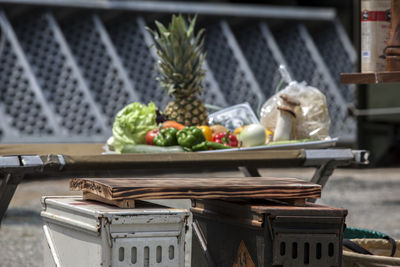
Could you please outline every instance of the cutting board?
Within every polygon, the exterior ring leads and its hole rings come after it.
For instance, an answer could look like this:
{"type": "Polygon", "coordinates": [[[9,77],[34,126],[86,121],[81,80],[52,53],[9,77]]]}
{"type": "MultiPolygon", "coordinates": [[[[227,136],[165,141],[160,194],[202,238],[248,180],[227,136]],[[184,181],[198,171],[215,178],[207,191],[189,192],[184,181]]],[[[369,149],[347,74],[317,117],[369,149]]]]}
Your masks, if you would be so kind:
{"type": "Polygon", "coordinates": [[[111,178],[78,178],[70,180],[70,190],[82,190],[84,198],[91,199],[123,207],[128,207],[132,208],[135,204],[131,200],[144,199],[238,199],[242,198],[251,199],[263,199],[294,200],[310,198],[319,198],[321,195],[321,186],[307,182],[301,179],[291,178],[251,177],[245,177],[241,178],[111,178]]]}

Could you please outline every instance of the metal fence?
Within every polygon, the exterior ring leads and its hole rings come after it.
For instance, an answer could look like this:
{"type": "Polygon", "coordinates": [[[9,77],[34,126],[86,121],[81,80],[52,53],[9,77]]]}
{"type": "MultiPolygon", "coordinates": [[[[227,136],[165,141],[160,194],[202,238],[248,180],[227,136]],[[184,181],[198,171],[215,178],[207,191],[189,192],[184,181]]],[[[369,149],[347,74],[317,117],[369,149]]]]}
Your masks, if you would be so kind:
{"type": "Polygon", "coordinates": [[[207,75],[204,81],[205,93],[201,96],[207,103],[223,107],[248,101],[254,110],[274,93],[279,77],[277,69],[280,64],[286,64],[294,78],[319,88],[327,96],[332,124],[330,135],[340,137],[347,142],[354,142],[356,137],[355,120],[347,115],[347,104],[355,102],[354,87],[340,84],[339,73],[354,71],[356,58],[355,53],[332,9],[317,9],[239,6],[203,3],[188,3],[120,1],[92,1],[0,0],[0,23],[2,34],[0,57],[0,143],[55,142],[104,142],[111,134],[111,127],[115,114],[124,106],[133,101],[154,102],[162,109],[170,99],[156,81],[155,54],[151,47],[152,39],[144,26],[154,27],[153,19],[168,21],[171,13],[199,14],[199,23],[206,28],[206,48],[208,53],[205,65],[207,75]]]}

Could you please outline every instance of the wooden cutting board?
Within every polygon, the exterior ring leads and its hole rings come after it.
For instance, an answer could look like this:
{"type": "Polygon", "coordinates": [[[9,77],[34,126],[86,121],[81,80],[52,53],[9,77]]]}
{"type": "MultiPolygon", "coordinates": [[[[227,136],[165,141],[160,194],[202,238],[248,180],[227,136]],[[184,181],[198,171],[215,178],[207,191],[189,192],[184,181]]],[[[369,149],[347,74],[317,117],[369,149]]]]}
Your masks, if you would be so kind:
{"type": "Polygon", "coordinates": [[[128,200],[143,199],[235,199],[239,198],[258,199],[276,199],[281,200],[296,199],[317,198],[321,197],[321,186],[307,182],[303,180],[294,178],[280,178],[260,177],[252,178],[245,177],[241,178],[111,178],[78,178],[70,180],[70,190],[82,190],[86,199],[92,199],[112,204],[123,207],[134,207],[134,202],[128,200]]]}

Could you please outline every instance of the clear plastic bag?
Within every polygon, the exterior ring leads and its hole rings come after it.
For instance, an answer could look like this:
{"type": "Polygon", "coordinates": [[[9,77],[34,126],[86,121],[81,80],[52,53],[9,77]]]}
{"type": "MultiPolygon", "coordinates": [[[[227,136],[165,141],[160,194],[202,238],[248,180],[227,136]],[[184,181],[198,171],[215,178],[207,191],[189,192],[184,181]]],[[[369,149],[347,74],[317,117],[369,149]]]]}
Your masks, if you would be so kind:
{"type": "Polygon", "coordinates": [[[330,119],[325,95],[315,88],[310,86],[307,86],[305,82],[300,83],[293,81],[284,66],[280,66],[280,70],[283,80],[288,83],[287,87],[277,93],[264,103],[261,109],[260,116],[260,123],[268,130],[275,132],[275,127],[279,113],[278,106],[284,105],[280,95],[285,94],[299,101],[301,105],[294,107],[295,118],[292,123],[291,134],[291,139],[297,140],[306,139],[321,140],[326,139],[329,135],[330,119]]]}

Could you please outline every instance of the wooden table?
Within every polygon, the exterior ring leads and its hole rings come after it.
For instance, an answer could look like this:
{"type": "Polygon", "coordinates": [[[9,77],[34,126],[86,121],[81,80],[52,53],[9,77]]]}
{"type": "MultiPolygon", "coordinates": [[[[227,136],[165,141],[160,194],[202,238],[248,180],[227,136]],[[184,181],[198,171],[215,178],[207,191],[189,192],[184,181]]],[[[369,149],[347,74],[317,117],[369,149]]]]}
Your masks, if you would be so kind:
{"type": "Polygon", "coordinates": [[[387,71],[385,72],[361,73],[345,73],[341,74],[341,83],[346,84],[371,84],[392,83],[399,83],[400,81],[400,71],[387,71]]]}
{"type": "Polygon", "coordinates": [[[345,166],[352,164],[366,164],[368,153],[364,151],[357,151],[349,149],[318,149],[284,150],[248,151],[238,152],[210,153],[197,153],[191,152],[171,154],[136,154],[114,155],[102,155],[98,154],[102,144],[93,145],[90,151],[89,145],[44,144],[39,146],[30,147],[29,155],[18,153],[28,146],[24,145],[11,147],[0,145],[0,173],[0,221],[6,211],[16,189],[22,179],[51,177],[56,178],[65,177],[69,178],[88,177],[92,178],[109,177],[137,177],[146,172],[160,171],[165,172],[173,172],[177,170],[183,170],[192,172],[208,170],[222,170],[238,168],[248,177],[259,177],[258,168],[280,168],[315,167],[316,171],[310,181],[323,187],[336,167],[345,166]],[[6,156],[6,151],[12,151],[11,156],[6,156]],[[63,151],[69,151],[69,155],[64,155],[63,151]],[[73,150],[74,145],[77,150],[73,150]]]}

